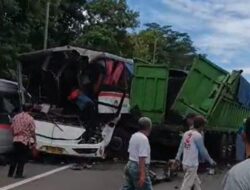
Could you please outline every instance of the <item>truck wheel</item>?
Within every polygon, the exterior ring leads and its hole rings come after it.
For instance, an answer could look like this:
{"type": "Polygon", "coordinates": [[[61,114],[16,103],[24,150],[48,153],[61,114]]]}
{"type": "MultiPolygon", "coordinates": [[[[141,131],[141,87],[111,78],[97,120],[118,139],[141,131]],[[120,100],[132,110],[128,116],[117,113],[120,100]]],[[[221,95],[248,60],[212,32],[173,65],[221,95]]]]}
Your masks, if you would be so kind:
{"type": "Polygon", "coordinates": [[[127,158],[127,152],[129,140],[131,135],[128,132],[121,128],[117,128],[114,133],[114,137],[113,135],[111,142],[109,146],[109,150],[112,152],[111,155],[113,155],[114,154],[116,157],[127,158]]]}
{"type": "Polygon", "coordinates": [[[115,136],[114,136],[111,141],[110,144],[110,149],[114,151],[120,151],[122,149],[123,145],[123,141],[121,137],[115,136]]]}

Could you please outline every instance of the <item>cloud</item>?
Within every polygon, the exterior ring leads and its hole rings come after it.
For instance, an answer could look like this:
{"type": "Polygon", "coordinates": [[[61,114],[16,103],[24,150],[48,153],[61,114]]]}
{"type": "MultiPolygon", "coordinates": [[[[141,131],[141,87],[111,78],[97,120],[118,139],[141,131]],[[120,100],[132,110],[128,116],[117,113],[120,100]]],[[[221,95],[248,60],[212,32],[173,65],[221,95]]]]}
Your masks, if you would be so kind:
{"type": "Polygon", "coordinates": [[[250,55],[249,51],[250,47],[250,0],[150,0],[152,1],[144,0],[128,0],[130,6],[140,12],[141,23],[153,22],[157,22],[163,25],[172,25],[174,29],[183,32],[187,32],[191,37],[200,53],[206,54],[213,62],[230,71],[233,69],[238,69],[242,68],[245,70],[245,74],[250,80],[250,65],[248,61],[250,60],[250,55]]]}
{"type": "Polygon", "coordinates": [[[245,67],[247,68],[241,68],[243,71],[243,75],[246,76],[250,76],[250,67],[245,67]]]}
{"type": "MultiPolygon", "coordinates": [[[[223,64],[233,64],[234,61],[240,58],[241,52],[250,48],[250,26],[250,0],[175,0],[161,0],[166,9],[168,9],[167,13],[162,16],[161,21],[167,20],[171,17],[171,24],[176,27],[189,33],[194,41],[194,43],[202,53],[206,53],[210,57],[223,64]]],[[[250,55],[244,55],[244,61],[246,61],[246,57],[250,58],[250,55]]]]}

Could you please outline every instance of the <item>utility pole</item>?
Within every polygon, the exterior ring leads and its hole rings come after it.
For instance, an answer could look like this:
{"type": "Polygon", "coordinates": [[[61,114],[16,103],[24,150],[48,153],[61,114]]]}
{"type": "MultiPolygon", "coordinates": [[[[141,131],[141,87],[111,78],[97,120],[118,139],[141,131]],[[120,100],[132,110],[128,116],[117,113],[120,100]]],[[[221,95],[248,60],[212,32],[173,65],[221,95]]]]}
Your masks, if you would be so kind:
{"type": "Polygon", "coordinates": [[[50,4],[50,0],[48,0],[46,6],[46,18],[45,23],[44,38],[44,49],[47,49],[47,45],[48,35],[48,28],[49,18],[50,4]]]}
{"type": "Polygon", "coordinates": [[[151,64],[155,64],[155,61],[156,51],[158,38],[155,38],[154,45],[153,59],[153,63],[151,64]]]}

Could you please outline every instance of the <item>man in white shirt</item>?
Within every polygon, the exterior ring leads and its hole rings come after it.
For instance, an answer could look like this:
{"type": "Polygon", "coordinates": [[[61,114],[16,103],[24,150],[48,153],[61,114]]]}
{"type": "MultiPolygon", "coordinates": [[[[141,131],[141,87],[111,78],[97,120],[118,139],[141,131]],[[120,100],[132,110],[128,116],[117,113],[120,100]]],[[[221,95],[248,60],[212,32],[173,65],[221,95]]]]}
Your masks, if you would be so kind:
{"type": "Polygon", "coordinates": [[[199,164],[199,155],[203,159],[207,161],[212,165],[216,164],[213,160],[209,155],[206,148],[205,149],[203,138],[201,134],[202,131],[205,126],[206,121],[204,117],[200,116],[196,116],[194,119],[193,128],[185,133],[181,142],[183,147],[184,147],[183,152],[183,158],[182,162],[183,166],[183,169],[185,173],[184,178],[182,185],[181,190],[191,190],[192,186],[196,190],[201,190],[200,184],[201,184],[200,180],[197,174],[197,172],[199,164]]]}
{"type": "MultiPolygon", "coordinates": [[[[189,113],[186,117],[184,121],[184,126],[185,132],[191,129],[193,129],[193,121],[196,115],[193,113],[189,113]]],[[[179,146],[178,151],[176,155],[176,158],[174,158],[178,161],[182,160],[181,159],[181,157],[183,153],[184,147],[183,148],[183,143],[181,142],[179,146]]]]}
{"type": "Polygon", "coordinates": [[[122,188],[122,190],[153,190],[152,185],[149,174],[150,154],[151,150],[150,149],[150,143],[149,145],[148,137],[150,134],[152,126],[152,123],[150,119],[146,117],[141,117],[138,122],[140,127],[140,131],[133,134],[130,140],[129,145],[128,151],[129,153],[129,160],[125,168],[125,173],[126,181],[122,188]]]}

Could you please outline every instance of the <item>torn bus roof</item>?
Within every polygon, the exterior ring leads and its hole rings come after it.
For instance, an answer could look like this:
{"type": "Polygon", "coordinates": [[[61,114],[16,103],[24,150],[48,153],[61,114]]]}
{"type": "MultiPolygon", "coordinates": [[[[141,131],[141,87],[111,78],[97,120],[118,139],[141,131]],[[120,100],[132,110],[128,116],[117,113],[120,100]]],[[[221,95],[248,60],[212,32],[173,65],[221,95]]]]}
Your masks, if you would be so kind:
{"type": "Polygon", "coordinates": [[[26,58],[27,57],[36,56],[44,54],[49,54],[55,52],[59,52],[76,51],[81,56],[87,56],[89,59],[90,64],[93,61],[97,58],[103,58],[105,57],[113,59],[124,62],[129,64],[133,64],[134,63],[132,59],[128,59],[112,54],[100,51],[96,51],[82,48],[71,46],[60,46],[62,47],[57,47],[44,50],[33,51],[33,52],[19,54],[19,56],[21,60],[26,58]]]}

